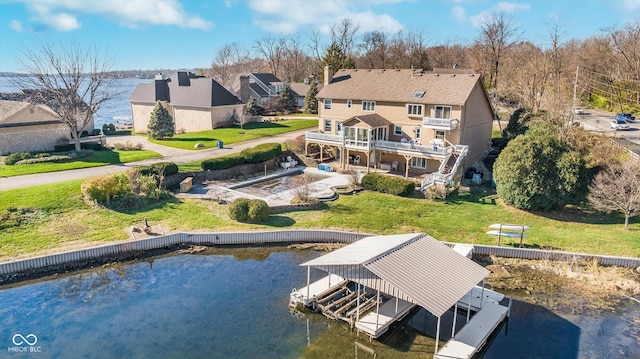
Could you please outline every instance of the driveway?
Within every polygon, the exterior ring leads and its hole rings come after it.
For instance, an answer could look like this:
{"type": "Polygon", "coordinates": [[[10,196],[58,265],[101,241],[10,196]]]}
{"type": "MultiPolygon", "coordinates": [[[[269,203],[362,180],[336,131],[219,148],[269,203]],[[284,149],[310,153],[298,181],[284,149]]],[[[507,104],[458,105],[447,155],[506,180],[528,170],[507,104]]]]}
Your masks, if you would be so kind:
{"type": "Polygon", "coordinates": [[[239,152],[246,148],[250,148],[262,143],[276,142],[281,143],[304,134],[309,129],[305,129],[233,144],[222,148],[210,148],[199,150],[189,150],[177,149],[150,143],[142,136],[115,136],[108,139],[108,143],[140,141],[145,149],[153,150],[163,155],[163,157],[130,163],[72,170],[0,178],[0,190],[6,190],[60,182],[103,175],[116,172],[120,172],[132,167],[151,164],[157,162],[188,163],[239,152]]]}

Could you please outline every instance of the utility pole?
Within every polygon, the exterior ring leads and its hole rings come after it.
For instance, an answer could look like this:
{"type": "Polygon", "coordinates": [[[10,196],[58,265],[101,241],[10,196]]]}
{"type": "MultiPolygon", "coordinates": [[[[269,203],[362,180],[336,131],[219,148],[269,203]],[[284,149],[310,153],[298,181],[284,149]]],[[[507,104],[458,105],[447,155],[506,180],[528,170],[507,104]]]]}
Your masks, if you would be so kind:
{"type": "Polygon", "coordinates": [[[576,107],[577,95],[578,74],[579,70],[579,66],[577,66],[576,69],[576,73],[574,82],[573,101],[573,108],[575,108],[576,107]]]}

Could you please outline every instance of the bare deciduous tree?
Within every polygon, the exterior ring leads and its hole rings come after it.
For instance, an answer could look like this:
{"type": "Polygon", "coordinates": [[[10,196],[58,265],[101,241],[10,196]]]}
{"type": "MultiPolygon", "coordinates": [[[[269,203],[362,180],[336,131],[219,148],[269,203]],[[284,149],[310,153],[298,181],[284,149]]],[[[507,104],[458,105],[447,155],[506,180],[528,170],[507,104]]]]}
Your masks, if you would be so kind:
{"type": "Polygon", "coordinates": [[[331,28],[331,34],[332,42],[335,42],[345,56],[353,56],[353,49],[356,35],[359,30],[359,26],[354,23],[352,19],[348,18],[343,18],[338,24],[334,24],[331,28]]]}
{"type": "Polygon", "coordinates": [[[640,162],[629,160],[619,165],[613,165],[608,167],[596,175],[592,183],[589,188],[589,193],[587,197],[590,203],[596,210],[608,213],[613,212],[621,212],[625,217],[625,229],[628,229],[629,218],[640,214],[640,162]]]}
{"type": "Polygon", "coordinates": [[[211,66],[212,74],[223,86],[228,87],[230,86],[234,75],[238,73],[243,73],[239,67],[248,62],[248,56],[240,44],[233,42],[222,46],[217,52],[211,66]]]}
{"type": "Polygon", "coordinates": [[[115,96],[109,75],[112,65],[112,61],[95,48],[83,48],[77,45],[69,44],[51,44],[43,43],[33,50],[25,50],[21,64],[27,76],[18,77],[15,84],[30,94],[29,101],[46,104],[53,110],[60,120],[68,126],[77,151],[81,151],[80,136],[83,130],[87,127],[103,104],[115,96]]]}
{"type": "Polygon", "coordinates": [[[286,39],[283,37],[278,37],[266,36],[258,40],[256,40],[254,44],[254,49],[257,53],[268,65],[271,73],[277,77],[280,76],[280,68],[282,64],[282,60],[286,51],[286,39]]]}
{"type": "Polygon", "coordinates": [[[489,17],[485,18],[481,25],[481,31],[480,38],[476,41],[485,52],[486,57],[490,62],[489,85],[497,90],[499,72],[501,61],[506,51],[512,46],[519,43],[522,33],[512,20],[507,17],[504,13],[495,13],[489,17]]]}

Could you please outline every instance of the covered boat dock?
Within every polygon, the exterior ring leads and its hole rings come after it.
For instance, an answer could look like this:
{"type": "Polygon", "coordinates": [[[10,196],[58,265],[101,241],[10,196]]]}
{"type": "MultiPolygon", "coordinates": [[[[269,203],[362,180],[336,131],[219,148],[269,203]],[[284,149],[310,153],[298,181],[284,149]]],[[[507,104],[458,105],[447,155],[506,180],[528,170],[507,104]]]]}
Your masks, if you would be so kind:
{"type": "MultiPolygon", "coordinates": [[[[440,319],[448,310],[454,310],[452,337],[450,343],[454,346],[457,311],[459,306],[470,311],[479,311],[471,320],[467,317],[467,324],[458,334],[473,338],[464,340],[475,348],[465,351],[464,358],[470,351],[474,353],[484,344],[489,335],[504,318],[507,308],[497,304],[493,299],[499,299],[476,287],[490,272],[434,238],[423,233],[408,234],[367,237],[337,250],[302,264],[307,267],[307,287],[292,291],[291,300],[319,309],[330,318],[347,321],[360,332],[364,332],[372,338],[376,338],[385,333],[391,324],[403,318],[416,306],[421,306],[437,318],[436,338],[440,338],[440,319]],[[329,274],[315,283],[310,283],[310,271],[312,266],[329,274]],[[496,305],[505,309],[496,311],[502,315],[492,315],[496,305]],[[332,287],[318,283],[336,283],[332,287]],[[484,311],[485,305],[493,310],[484,311]],[[472,328],[480,326],[482,330],[472,328]],[[489,333],[484,333],[489,326],[489,333]]],[[[438,353],[439,340],[435,341],[435,353],[438,353]]]]}

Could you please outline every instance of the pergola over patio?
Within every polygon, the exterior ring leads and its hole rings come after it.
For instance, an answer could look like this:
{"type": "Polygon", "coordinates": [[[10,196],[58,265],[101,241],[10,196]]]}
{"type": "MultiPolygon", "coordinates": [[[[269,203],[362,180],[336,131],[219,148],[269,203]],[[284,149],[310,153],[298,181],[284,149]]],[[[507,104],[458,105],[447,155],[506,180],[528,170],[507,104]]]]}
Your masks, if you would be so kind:
{"type": "Polygon", "coordinates": [[[441,316],[457,303],[489,274],[488,270],[457,253],[446,245],[423,233],[377,236],[367,237],[335,251],[302,264],[308,267],[308,283],[310,278],[310,268],[314,267],[329,273],[335,274],[364,286],[371,288],[383,293],[420,306],[428,311],[438,319],[436,333],[436,343],[435,350],[437,354],[441,316]]]}

